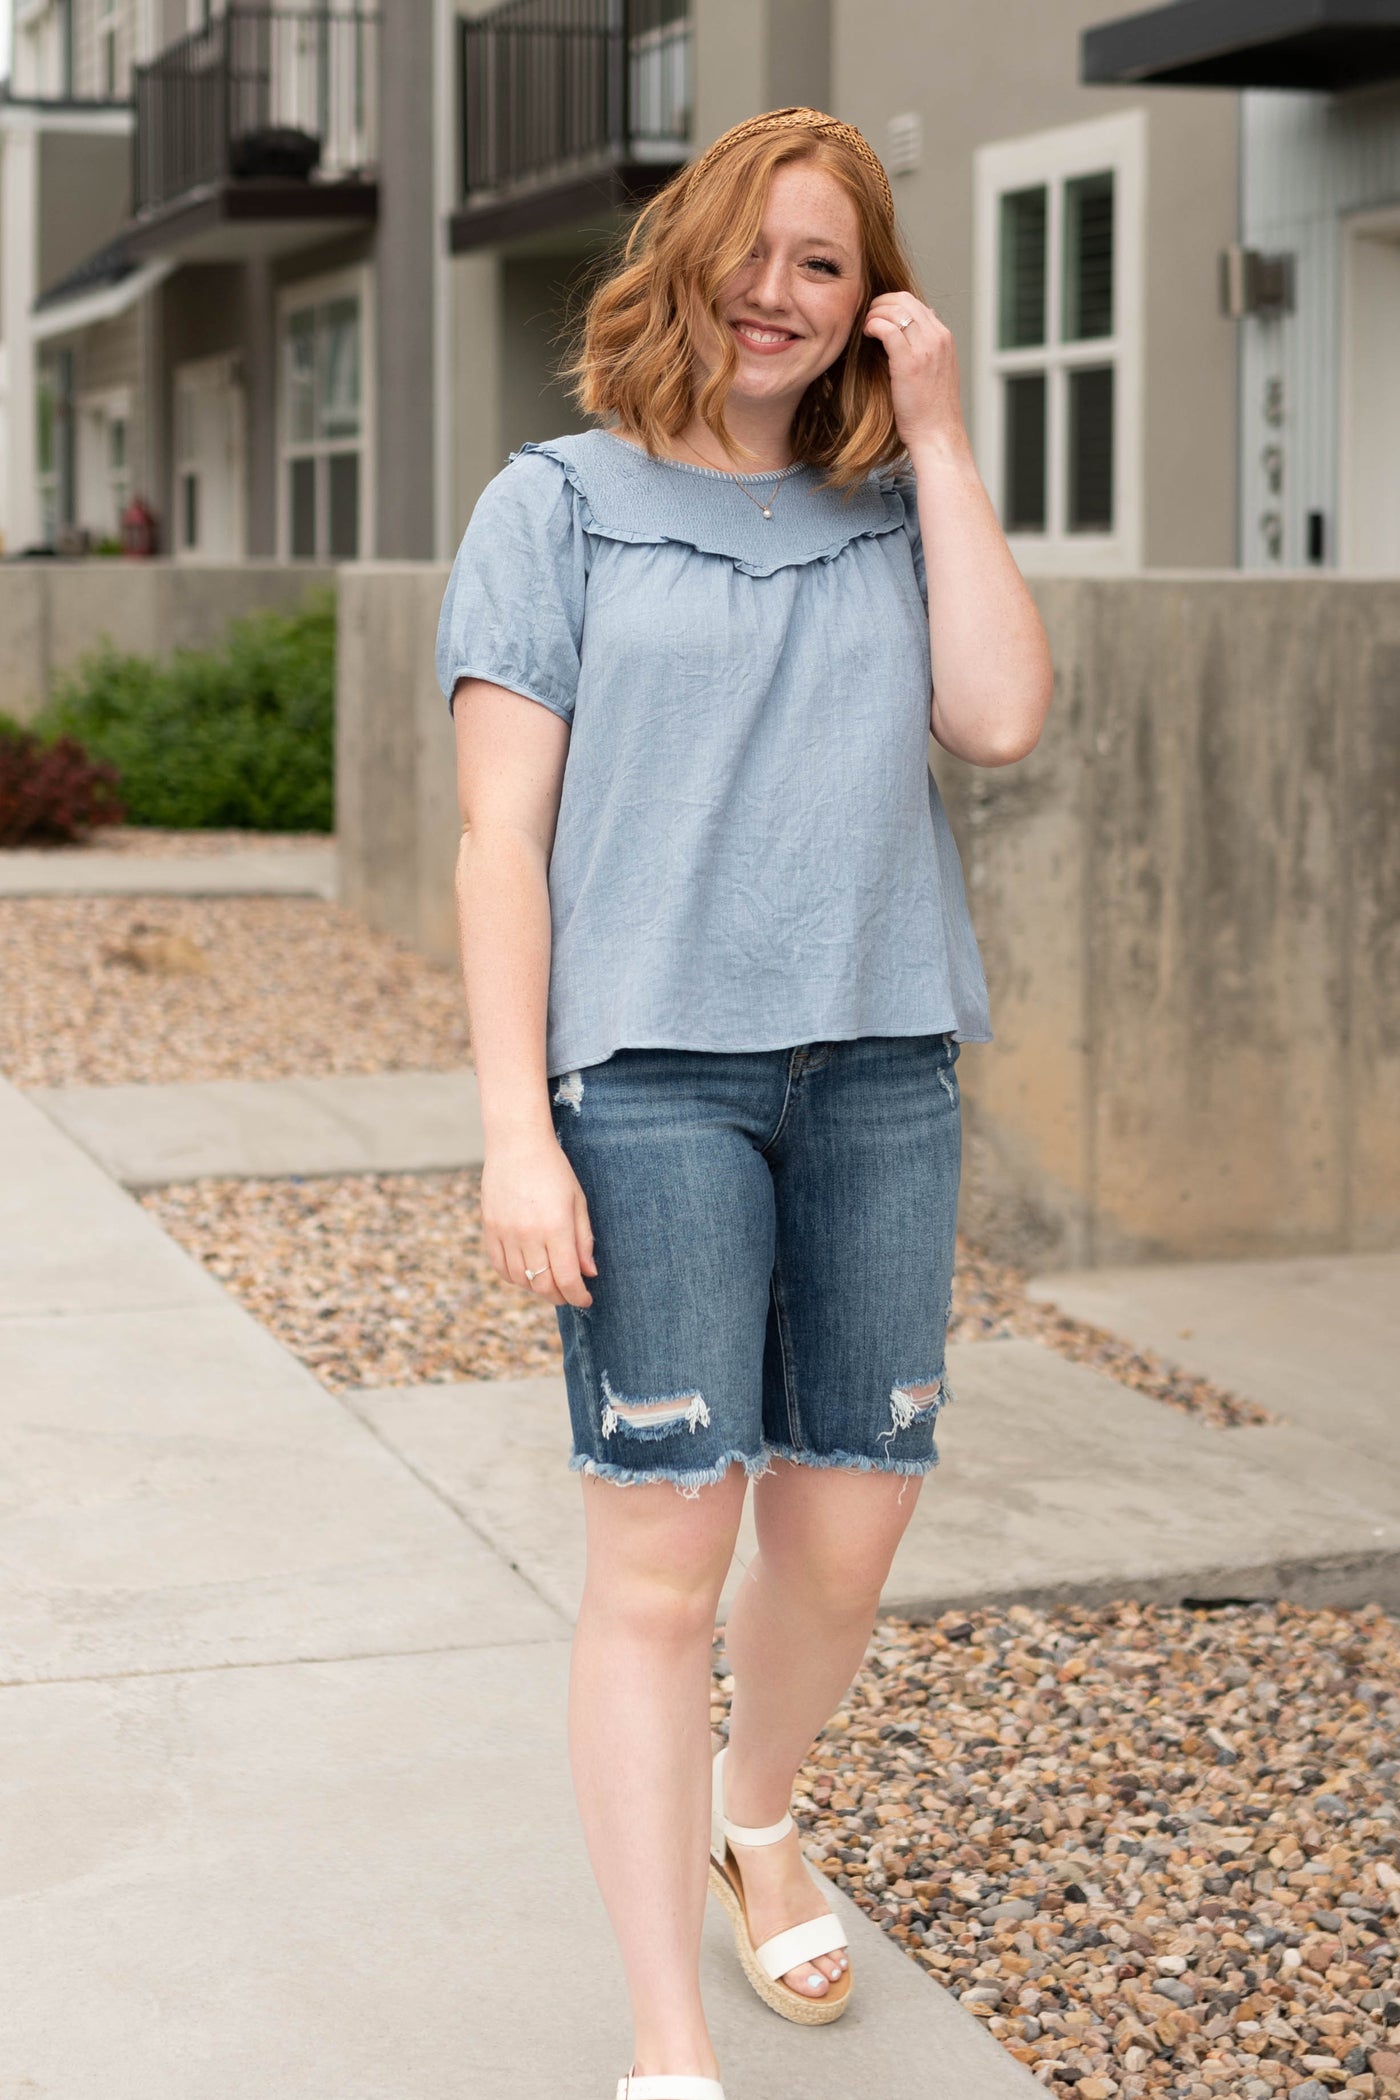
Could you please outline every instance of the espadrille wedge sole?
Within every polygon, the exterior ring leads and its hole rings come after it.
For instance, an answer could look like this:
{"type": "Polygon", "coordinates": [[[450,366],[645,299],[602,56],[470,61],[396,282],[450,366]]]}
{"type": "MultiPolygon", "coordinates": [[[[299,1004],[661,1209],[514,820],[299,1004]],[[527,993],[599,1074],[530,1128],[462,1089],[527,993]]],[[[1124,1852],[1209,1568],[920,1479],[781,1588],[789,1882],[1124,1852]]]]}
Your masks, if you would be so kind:
{"type": "Polygon", "coordinates": [[[775,1825],[754,1829],[730,1823],[723,1813],[723,1751],[713,1759],[712,1828],[709,1886],[730,1919],[742,1968],[753,1989],[766,2005],[794,2024],[829,2025],[848,2009],[852,1980],[849,1968],[819,1996],[807,1997],[781,1980],[789,1970],[848,1945],[839,1920],[830,1911],[755,1944],[749,1927],[741,1874],[730,1843],[753,1846],[779,1842],[795,1827],[789,1814],[775,1825]]]}

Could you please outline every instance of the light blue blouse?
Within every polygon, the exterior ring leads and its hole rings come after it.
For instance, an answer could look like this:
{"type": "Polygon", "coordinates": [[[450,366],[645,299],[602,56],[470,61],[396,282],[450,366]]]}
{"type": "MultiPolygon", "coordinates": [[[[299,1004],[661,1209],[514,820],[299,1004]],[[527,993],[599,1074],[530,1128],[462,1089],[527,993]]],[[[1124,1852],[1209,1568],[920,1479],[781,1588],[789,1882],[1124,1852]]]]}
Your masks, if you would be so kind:
{"type": "Polygon", "coordinates": [[[849,499],[822,486],[816,469],[744,477],[772,517],[719,471],[653,459],[613,433],[597,430],[522,447],[482,493],[460,546],[444,598],[437,642],[437,676],[449,703],[459,678],[483,678],[536,700],[572,725],[548,880],[553,934],[545,1063],[551,1078],[604,1060],[622,1046],[751,1052],[828,1040],[952,1031],[961,1042],[991,1040],[986,987],[954,841],[928,758],[931,677],[925,577],[912,477],[873,474],[849,499]]]}

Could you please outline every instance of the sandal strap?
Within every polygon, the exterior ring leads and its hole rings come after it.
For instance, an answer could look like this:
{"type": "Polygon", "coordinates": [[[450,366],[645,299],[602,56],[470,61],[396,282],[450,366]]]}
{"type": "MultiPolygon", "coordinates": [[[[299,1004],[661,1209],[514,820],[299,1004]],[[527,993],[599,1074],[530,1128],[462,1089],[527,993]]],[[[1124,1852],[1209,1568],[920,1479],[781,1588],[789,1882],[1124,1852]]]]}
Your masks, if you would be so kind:
{"type": "Polygon", "coordinates": [[[780,1821],[764,1827],[744,1826],[730,1821],[723,1813],[723,1767],[727,1752],[727,1745],[717,1753],[713,1763],[713,1793],[716,1818],[726,1838],[731,1842],[749,1846],[766,1846],[779,1842],[791,1833],[796,1826],[790,1813],[786,1813],[780,1821]]]}
{"type": "Polygon", "coordinates": [[[754,1949],[755,1958],[771,1980],[775,1981],[794,1968],[847,1945],[847,1938],[838,1918],[829,1912],[774,1935],[754,1949]]]}
{"type": "Polygon", "coordinates": [[[796,1826],[790,1813],[786,1813],[779,1823],[759,1828],[736,1825],[724,1817],[723,1826],[726,1839],[742,1845],[762,1847],[779,1842],[793,1831],[796,1826]]]}
{"type": "Polygon", "coordinates": [[[697,2076],[679,2075],[661,2075],[638,2077],[628,2075],[618,2082],[616,2100],[724,2100],[723,2089],[718,2081],[697,2076]]]}

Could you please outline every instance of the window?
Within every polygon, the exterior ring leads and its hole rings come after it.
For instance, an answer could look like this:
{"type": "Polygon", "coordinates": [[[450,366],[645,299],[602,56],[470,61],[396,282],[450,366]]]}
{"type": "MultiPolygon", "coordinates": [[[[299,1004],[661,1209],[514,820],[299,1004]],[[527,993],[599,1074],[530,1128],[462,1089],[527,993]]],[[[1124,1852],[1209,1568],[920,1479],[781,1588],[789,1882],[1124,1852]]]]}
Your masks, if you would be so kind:
{"type": "Polygon", "coordinates": [[[125,95],[125,85],[120,78],[118,42],[122,0],[96,0],[95,25],[97,60],[97,94],[104,99],[114,100],[125,95]]]}
{"type": "Polygon", "coordinates": [[[288,296],[283,319],[282,538],[285,553],[293,559],[341,561],[357,559],[365,549],[365,393],[362,353],[362,294],[357,284],[337,279],[309,301],[304,290],[288,296]]]}
{"type": "Polygon", "coordinates": [[[1141,219],[1144,113],[1133,112],[985,148],[977,154],[978,341],[976,363],[976,417],[979,464],[1018,557],[1025,568],[1084,570],[1136,567],[1141,559],[1140,484],[1136,463],[1141,420],[1141,219]]]}

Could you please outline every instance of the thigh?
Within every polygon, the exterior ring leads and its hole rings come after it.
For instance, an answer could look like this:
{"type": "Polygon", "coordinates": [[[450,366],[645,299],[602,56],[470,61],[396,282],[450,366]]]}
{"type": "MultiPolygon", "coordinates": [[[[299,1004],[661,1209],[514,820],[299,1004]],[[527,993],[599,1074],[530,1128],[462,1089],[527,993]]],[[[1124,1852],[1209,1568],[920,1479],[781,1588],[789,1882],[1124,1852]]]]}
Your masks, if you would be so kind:
{"type": "Polygon", "coordinates": [[[944,1352],[950,1311],[961,1159],[961,1123],[956,1044],[950,1035],[861,1039],[819,1046],[822,1054],[802,1075],[778,1140],[770,1150],[776,1198],[775,1261],[765,1353],[764,1412],[766,1436],[774,1451],[809,1464],[846,1464],[919,1474],[935,1463],[934,1421],[948,1397],[944,1352]]]}
{"type": "Polygon", "coordinates": [[[720,1478],[736,1460],[752,1473],[762,1468],[762,1356],[775,1228],[772,1176],[750,1133],[754,1091],[770,1085],[768,1066],[687,1051],[624,1050],[555,1091],[554,1129],[587,1199],[599,1274],[590,1280],[591,1308],[558,1307],[573,1434],[575,1468],[620,1482],[668,1480],[689,1492],[720,1478]]]}

